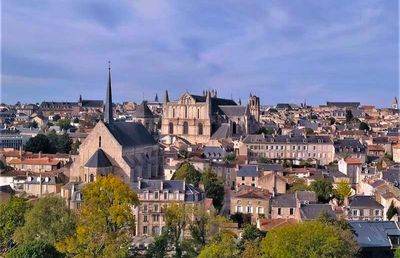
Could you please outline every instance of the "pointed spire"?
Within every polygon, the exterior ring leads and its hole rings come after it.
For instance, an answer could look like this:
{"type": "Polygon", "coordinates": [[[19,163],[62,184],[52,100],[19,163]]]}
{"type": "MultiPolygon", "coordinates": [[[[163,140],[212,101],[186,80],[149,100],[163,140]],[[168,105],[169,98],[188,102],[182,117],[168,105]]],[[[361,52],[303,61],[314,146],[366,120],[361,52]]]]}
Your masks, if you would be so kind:
{"type": "Polygon", "coordinates": [[[241,105],[242,105],[241,97],[240,99],[239,97],[238,104],[241,105]]]}
{"type": "Polygon", "coordinates": [[[169,99],[168,90],[165,91],[164,102],[166,103],[170,101],[169,99]]]}
{"type": "Polygon", "coordinates": [[[158,99],[158,94],[156,92],[155,98],[155,102],[156,102],[160,101],[158,99]]]}
{"type": "Polygon", "coordinates": [[[82,103],[82,95],[80,93],[79,99],[79,103],[82,103]]]}
{"type": "Polygon", "coordinates": [[[106,94],[106,98],[104,114],[104,122],[109,124],[113,122],[113,115],[112,98],[111,79],[111,63],[109,60],[109,69],[108,67],[109,72],[108,85],[106,94]]]}

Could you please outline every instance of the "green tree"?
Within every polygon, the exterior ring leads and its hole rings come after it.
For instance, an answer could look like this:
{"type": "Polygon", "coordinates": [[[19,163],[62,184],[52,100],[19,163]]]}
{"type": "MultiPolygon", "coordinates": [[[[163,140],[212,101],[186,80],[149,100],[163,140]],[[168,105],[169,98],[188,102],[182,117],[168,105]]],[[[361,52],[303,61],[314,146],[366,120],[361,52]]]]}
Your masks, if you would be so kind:
{"type": "Polygon", "coordinates": [[[201,177],[201,181],[204,186],[205,194],[207,198],[212,198],[214,207],[219,210],[222,208],[224,199],[224,185],[220,178],[213,172],[211,168],[207,169],[203,173],[201,177]]]}
{"type": "Polygon", "coordinates": [[[95,182],[89,183],[84,187],[82,192],[85,200],[79,211],[76,230],[75,234],[56,244],[57,249],[71,256],[79,255],[81,257],[124,257],[127,255],[130,242],[130,237],[134,231],[135,225],[132,207],[138,205],[139,201],[136,193],[132,191],[130,187],[114,175],[97,178],[95,182]]]}
{"type": "Polygon", "coordinates": [[[350,110],[346,110],[346,122],[348,122],[348,123],[352,121],[353,117],[352,111],[350,110]]]}
{"type": "Polygon", "coordinates": [[[311,183],[311,190],[315,192],[317,196],[319,202],[326,203],[330,200],[334,192],[333,193],[333,188],[332,183],[322,178],[319,178],[311,183]]]}
{"type": "MultiPolygon", "coordinates": [[[[244,227],[242,234],[241,239],[238,245],[239,248],[243,253],[249,243],[253,243],[252,248],[260,249],[259,248],[259,244],[261,240],[265,237],[265,233],[261,231],[254,225],[249,224],[244,227]]],[[[246,251],[249,252],[249,251],[250,250],[246,251]]]]}
{"type": "Polygon", "coordinates": [[[305,222],[293,225],[272,229],[263,240],[261,244],[261,249],[265,257],[348,257],[354,257],[358,251],[358,246],[352,235],[348,235],[344,236],[339,228],[331,225],[328,225],[318,221],[312,222],[305,222]]]}
{"type": "Polygon", "coordinates": [[[396,250],[394,254],[394,257],[396,258],[400,258],[400,247],[396,248],[396,250]]]}
{"type": "Polygon", "coordinates": [[[346,198],[350,196],[352,188],[351,187],[350,183],[349,183],[345,181],[341,181],[337,183],[337,186],[335,190],[334,191],[336,195],[340,202],[341,202],[346,198]]]}
{"type": "Polygon", "coordinates": [[[36,241],[28,242],[24,243],[11,250],[10,252],[6,254],[5,258],[60,258],[64,257],[64,255],[57,251],[55,247],[51,244],[45,241],[41,240],[34,240],[36,241]]]}
{"type": "Polygon", "coordinates": [[[307,185],[305,180],[300,178],[295,178],[293,182],[289,186],[288,192],[291,193],[298,191],[305,191],[310,190],[308,185],[307,185]]]}
{"type": "Polygon", "coordinates": [[[168,231],[164,231],[160,236],[156,237],[154,242],[149,245],[146,255],[147,258],[163,258],[167,256],[167,253],[169,249],[169,233],[168,231]]]}
{"type": "Polygon", "coordinates": [[[174,247],[176,253],[176,257],[181,257],[182,255],[181,241],[183,237],[183,233],[189,221],[189,216],[192,212],[183,204],[173,203],[167,207],[165,217],[166,215],[166,225],[170,233],[170,240],[174,247]]]}
{"type": "Polygon", "coordinates": [[[41,152],[46,153],[51,153],[52,149],[51,143],[50,142],[46,135],[42,134],[39,134],[34,137],[30,138],[27,142],[24,147],[25,151],[29,151],[35,153],[41,152]]]}
{"type": "Polygon", "coordinates": [[[16,230],[13,238],[18,243],[24,243],[36,240],[42,240],[51,244],[54,244],[73,234],[75,229],[75,222],[74,217],[66,206],[63,198],[55,196],[46,196],[39,199],[29,211],[25,215],[25,224],[16,230]]]}
{"type": "Polygon", "coordinates": [[[197,170],[195,168],[192,164],[188,162],[185,162],[181,164],[172,177],[173,180],[185,180],[186,183],[192,184],[197,187],[198,186],[201,179],[201,173],[197,170]]]}
{"type": "Polygon", "coordinates": [[[51,147],[51,153],[68,153],[71,151],[72,145],[72,141],[68,135],[66,133],[59,135],[52,131],[47,134],[51,147]]]}
{"type": "Polygon", "coordinates": [[[225,233],[221,233],[216,235],[215,239],[206,246],[200,253],[199,258],[207,258],[211,257],[216,258],[226,258],[239,257],[239,250],[235,242],[235,237],[231,234],[225,233]]]}
{"type": "Polygon", "coordinates": [[[370,128],[368,124],[364,122],[361,122],[359,125],[359,130],[368,131],[370,130],[370,128]]]}
{"type": "Polygon", "coordinates": [[[267,128],[264,127],[260,128],[257,132],[257,134],[260,134],[271,135],[275,133],[274,129],[270,128],[267,128]]]}
{"type": "Polygon", "coordinates": [[[390,220],[391,220],[394,215],[398,214],[397,210],[394,204],[393,200],[392,200],[390,205],[386,213],[387,219],[390,220]]]}
{"type": "Polygon", "coordinates": [[[17,228],[23,226],[25,222],[25,216],[26,211],[30,208],[30,206],[25,199],[17,197],[13,197],[7,201],[0,204],[0,253],[8,248],[12,243],[12,237],[14,233],[17,228]]]}
{"type": "Polygon", "coordinates": [[[66,131],[72,127],[71,124],[71,120],[66,118],[64,119],[59,119],[56,123],[60,128],[62,130],[66,131]]]}

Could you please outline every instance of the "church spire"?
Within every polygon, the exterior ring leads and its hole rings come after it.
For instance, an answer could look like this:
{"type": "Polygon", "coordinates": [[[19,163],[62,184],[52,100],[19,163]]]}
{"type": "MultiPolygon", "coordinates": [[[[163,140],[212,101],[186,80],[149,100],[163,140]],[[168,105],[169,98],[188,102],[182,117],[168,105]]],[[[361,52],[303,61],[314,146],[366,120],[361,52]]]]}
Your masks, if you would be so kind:
{"type": "Polygon", "coordinates": [[[171,100],[169,100],[168,90],[165,91],[164,102],[167,103],[171,100]]]}
{"type": "Polygon", "coordinates": [[[108,67],[109,72],[108,77],[109,75],[108,82],[106,97],[104,113],[104,122],[109,124],[113,122],[113,115],[112,98],[111,79],[111,69],[110,65],[111,63],[109,60],[109,69],[108,67]]]}

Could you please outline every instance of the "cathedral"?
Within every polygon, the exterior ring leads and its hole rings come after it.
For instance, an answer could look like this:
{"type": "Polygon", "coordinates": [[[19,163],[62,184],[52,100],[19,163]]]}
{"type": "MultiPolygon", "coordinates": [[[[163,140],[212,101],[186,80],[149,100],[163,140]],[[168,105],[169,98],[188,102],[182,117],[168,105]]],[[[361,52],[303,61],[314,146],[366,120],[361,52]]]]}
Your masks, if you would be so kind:
{"type": "Polygon", "coordinates": [[[163,108],[161,135],[176,135],[192,143],[205,143],[211,140],[217,140],[227,138],[238,138],[244,135],[254,133],[257,129],[257,123],[260,118],[260,98],[251,94],[247,105],[239,105],[234,101],[230,99],[218,98],[216,90],[204,91],[202,95],[194,95],[186,92],[176,101],[170,101],[168,91],[166,91],[163,108]]]}
{"type": "Polygon", "coordinates": [[[118,176],[127,183],[131,184],[141,178],[148,179],[161,177],[163,164],[161,151],[159,145],[154,139],[147,129],[139,122],[118,122],[113,120],[111,77],[111,71],[109,67],[108,83],[103,121],[99,121],[92,131],[79,147],[79,156],[74,162],[71,168],[70,176],[72,181],[90,182],[95,181],[97,176],[104,176],[112,173],[118,176]]]}

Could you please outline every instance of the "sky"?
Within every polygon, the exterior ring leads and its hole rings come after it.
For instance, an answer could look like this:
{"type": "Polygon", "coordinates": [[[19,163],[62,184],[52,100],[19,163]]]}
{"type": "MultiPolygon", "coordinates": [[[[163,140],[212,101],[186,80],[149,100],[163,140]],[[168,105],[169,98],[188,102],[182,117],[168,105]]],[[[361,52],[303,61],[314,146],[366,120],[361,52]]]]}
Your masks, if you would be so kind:
{"type": "Polygon", "coordinates": [[[399,1],[349,0],[211,1],[181,0],[177,1],[147,0],[140,1],[70,0],[1,0],[1,102],[10,103],[39,103],[43,101],[77,101],[80,93],[86,99],[104,99],[106,90],[108,61],[111,60],[114,102],[153,100],[156,93],[162,99],[167,88],[171,99],[177,99],[186,91],[200,95],[204,89],[217,89],[219,97],[247,100],[250,93],[260,96],[262,104],[293,103],[323,104],[327,101],[353,101],[385,107],[391,105],[393,98],[399,94],[399,1]]]}

